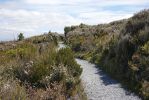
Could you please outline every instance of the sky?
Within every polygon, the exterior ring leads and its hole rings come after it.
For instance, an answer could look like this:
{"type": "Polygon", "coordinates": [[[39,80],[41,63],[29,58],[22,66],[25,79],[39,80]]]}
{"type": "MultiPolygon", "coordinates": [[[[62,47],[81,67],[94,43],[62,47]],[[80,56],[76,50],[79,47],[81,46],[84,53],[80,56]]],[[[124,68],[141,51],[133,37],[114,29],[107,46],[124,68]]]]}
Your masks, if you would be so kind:
{"type": "Polygon", "coordinates": [[[27,37],[42,34],[49,31],[49,30],[53,32],[63,33],[63,30],[65,26],[75,25],[79,25],[81,23],[92,25],[111,22],[111,21],[118,20],[131,17],[135,13],[136,13],[141,10],[149,8],[149,0],[0,0],[0,41],[10,40],[15,39],[17,39],[17,35],[21,32],[23,32],[26,38],[27,37]]]}

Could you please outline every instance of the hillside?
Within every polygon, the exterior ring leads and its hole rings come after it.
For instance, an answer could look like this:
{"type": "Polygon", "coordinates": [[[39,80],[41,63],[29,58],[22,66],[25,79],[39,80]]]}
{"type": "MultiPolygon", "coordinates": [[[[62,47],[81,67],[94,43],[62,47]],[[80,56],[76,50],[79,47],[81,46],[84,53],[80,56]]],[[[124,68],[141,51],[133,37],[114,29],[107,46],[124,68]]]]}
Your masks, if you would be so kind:
{"type": "Polygon", "coordinates": [[[0,78],[0,99],[4,100],[8,100],[12,99],[17,100],[66,100],[66,99],[75,97],[77,94],[78,99],[81,98],[82,91],[77,87],[80,87],[80,77],[82,70],[78,64],[76,62],[74,58],[73,52],[68,48],[60,48],[58,51],[58,44],[59,36],[56,35],[52,33],[42,35],[33,37],[19,41],[1,42],[0,45],[0,78]]]}
{"type": "Polygon", "coordinates": [[[115,21],[108,24],[102,24],[90,26],[91,25],[80,24],[79,26],[75,26],[65,27],[64,32],[65,30],[65,38],[66,38],[65,42],[71,47],[74,52],[75,50],[75,55],[80,58],[89,60],[90,61],[97,64],[101,68],[106,72],[116,79],[120,81],[124,86],[140,95],[144,99],[149,99],[149,10],[147,9],[142,11],[141,11],[133,16],[131,18],[118,21],[115,21]]]}

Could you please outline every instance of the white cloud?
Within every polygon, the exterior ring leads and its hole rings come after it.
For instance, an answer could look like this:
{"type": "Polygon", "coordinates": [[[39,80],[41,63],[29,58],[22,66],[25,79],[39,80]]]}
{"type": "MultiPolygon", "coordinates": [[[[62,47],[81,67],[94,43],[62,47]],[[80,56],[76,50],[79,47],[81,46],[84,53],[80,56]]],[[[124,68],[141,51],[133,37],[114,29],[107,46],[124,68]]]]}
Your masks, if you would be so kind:
{"type": "Polygon", "coordinates": [[[0,9],[0,22],[1,20],[0,26],[0,30],[2,30],[8,33],[17,32],[25,32],[27,36],[34,34],[37,32],[46,31],[50,30],[51,29],[55,31],[58,29],[60,30],[66,25],[76,24],[79,21],[77,21],[72,17],[66,14],[50,12],[42,12],[34,11],[20,10],[16,10],[4,9],[0,9]],[[47,28],[48,30],[46,30],[47,28]]]}
{"type": "Polygon", "coordinates": [[[57,5],[61,4],[74,5],[80,3],[85,3],[92,2],[92,0],[62,0],[64,1],[60,0],[23,0],[24,2],[34,4],[44,4],[57,5]]]}
{"type": "MultiPolygon", "coordinates": [[[[0,3],[0,22],[1,20],[0,27],[0,34],[7,34],[15,33],[24,32],[26,36],[29,36],[41,33],[49,30],[54,31],[63,32],[63,30],[64,26],[80,24],[82,21],[82,23],[91,24],[98,24],[103,23],[110,22],[114,20],[118,20],[120,19],[127,18],[133,15],[134,12],[121,11],[121,12],[116,11],[108,10],[104,10],[104,7],[114,6],[121,5],[119,6],[124,5],[127,7],[127,5],[132,6],[145,5],[149,4],[149,0],[13,0],[9,1],[0,3]]],[[[131,11],[135,11],[136,8],[135,8],[131,11]]],[[[120,10],[122,9],[120,8],[116,8],[120,10]]],[[[0,38],[1,39],[2,35],[0,38]]]]}
{"type": "Polygon", "coordinates": [[[79,17],[81,19],[86,23],[95,24],[102,23],[106,23],[116,20],[118,20],[131,17],[133,15],[131,14],[127,13],[129,14],[121,13],[115,13],[107,11],[104,12],[97,12],[83,13],[80,14],[79,17]]]}
{"type": "Polygon", "coordinates": [[[149,1],[147,0],[103,0],[99,3],[104,6],[115,5],[138,5],[142,4],[149,3],[149,1]]]}
{"type": "Polygon", "coordinates": [[[115,5],[139,5],[137,4],[141,5],[139,4],[149,3],[149,1],[147,0],[62,0],[64,1],[60,0],[23,0],[24,2],[32,4],[41,4],[56,5],[63,5],[61,4],[70,5],[85,5],[83,4],[92,5],[98,5],[102,6],[115,5]]]}

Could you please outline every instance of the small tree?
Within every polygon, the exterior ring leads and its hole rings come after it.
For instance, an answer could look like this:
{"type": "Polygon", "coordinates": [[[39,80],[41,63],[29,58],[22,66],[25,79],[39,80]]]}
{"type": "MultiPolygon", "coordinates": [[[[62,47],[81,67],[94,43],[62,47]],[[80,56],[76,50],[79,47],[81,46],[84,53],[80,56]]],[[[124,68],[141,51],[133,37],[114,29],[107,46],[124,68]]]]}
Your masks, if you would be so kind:
{"type": "Polygon", "coordinates": [[[24,37],[23,33],[20,33],[18,36],[18,40],[20,41],[24,39],[24,37]]]}
{"type": "Polygon", "coordinates": [[[65,38],[67,34],[70,30],[71,32],[71,27],[65,27],[64,30],[65,38]]]}

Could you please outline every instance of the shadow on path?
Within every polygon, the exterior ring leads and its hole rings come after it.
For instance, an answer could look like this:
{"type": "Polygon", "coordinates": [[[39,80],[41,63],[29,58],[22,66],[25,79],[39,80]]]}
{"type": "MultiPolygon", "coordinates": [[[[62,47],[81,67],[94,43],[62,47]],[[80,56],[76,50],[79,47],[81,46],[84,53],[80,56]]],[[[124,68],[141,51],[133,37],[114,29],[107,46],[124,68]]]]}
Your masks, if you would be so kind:
{"type": "Polygon", "coordinates": [[[117,84],[119,83],[115,80],[111,79],[112,78],[108,76],[105,74],[106,73],[101,70],[98,70],[98,72],[94,74],[98,74],[100,79],[104,82],[102,83],[107,86],[108,85],[117,84]]]}
{"type": "Polygon", "coordinates": [[[95,68],[97,68],[97,72],[94,74],[98,74],[100,79],[102,80],[102,82],[105,86],[112,85],[119,85],[119,88],[123,88],[125,90],[125,94],[128,95],[132,94],[130,93],[132,92],[126,89],[126,88],[121,85],[120,84],[119,82],[113,79],[109,76],[102,70],[96,65],[95,64],[95,68]]]}

